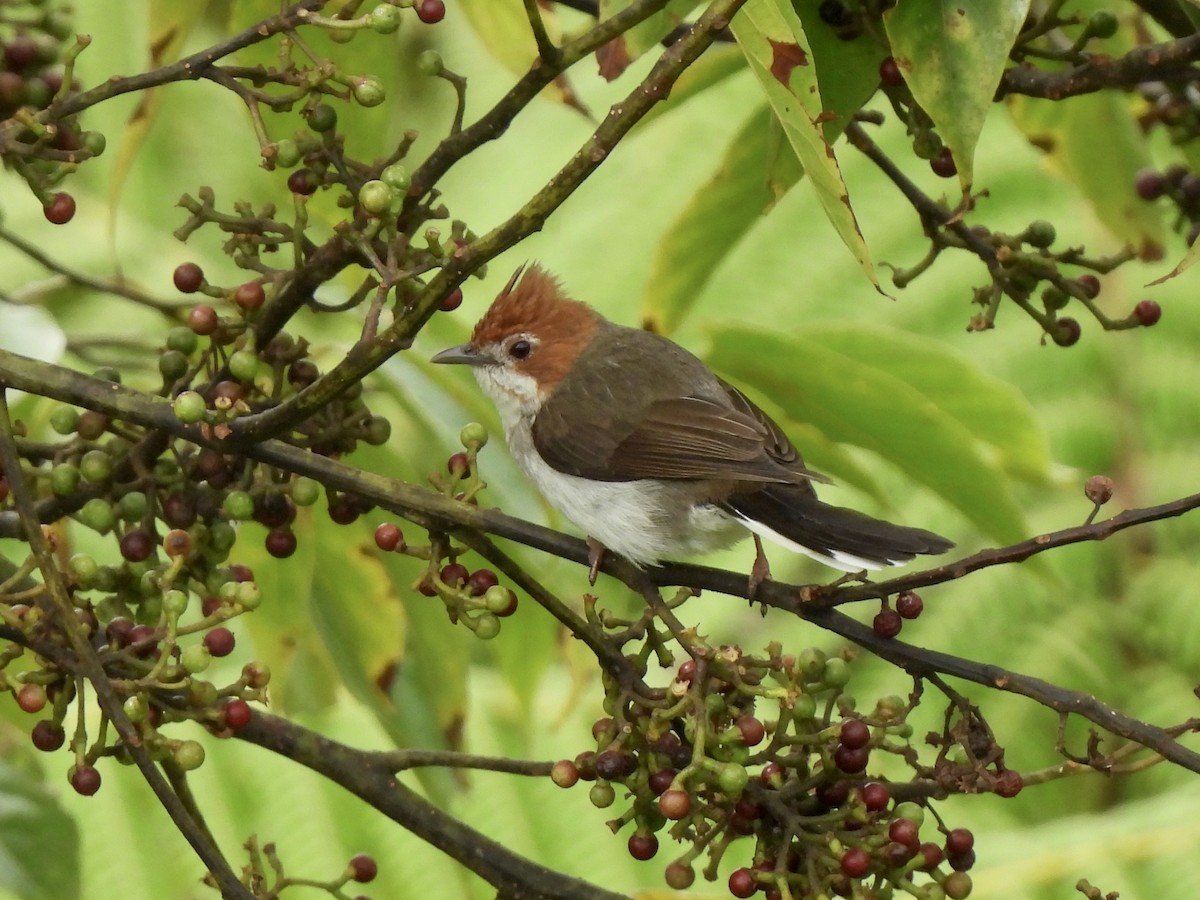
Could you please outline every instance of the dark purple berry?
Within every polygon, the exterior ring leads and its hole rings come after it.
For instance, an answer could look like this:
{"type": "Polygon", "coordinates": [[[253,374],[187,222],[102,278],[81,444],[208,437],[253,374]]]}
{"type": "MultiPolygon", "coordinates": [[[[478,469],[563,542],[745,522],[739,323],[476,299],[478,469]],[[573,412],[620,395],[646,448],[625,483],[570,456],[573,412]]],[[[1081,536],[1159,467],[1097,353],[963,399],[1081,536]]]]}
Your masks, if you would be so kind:
{"type": "Polygon", "coordinates": [[[879,67],[879,71],[880,79],[883,85],[889,87],[899,87],[904,85],[905,81],[901,70],[895,59],[889,56],[882,61],[879,67]]]}
{"type": "Polygon", "coordinates": [[[1136,174],[1134,182],[1135,190],[1139,197],[1147,201],[1153,201],[1162,196],[1166,188],[1166,181],[1163,175],[1154,169],[1143,169],[1136,174]]]}
{"type": "Polygon", "coordinates": [[[368,883],[375,879],[378,873],[378,865],[375,859],[367,854],[357,854],[349,861],[349,869],[353,880],[360,883],[368,883]]]}
{"type": "Polygon", "coordinates": [[[1160,304],[1153,300],[1149,299],[1145,299],[1138,302],[1134,309],[1134,316],[1140,325],[1147,327],[1154,325],[1160,320],[1162,313],[1160,304]]]}
{"type": "Polygon", "coordinates": [[[139,530],[133,530],[126,533],[121,539],[119,544],[122,557],[129,562],[138,562],[143,561],[149,557],[153,551],[155,544],[153,539],[147,532],[139,530]]]}
{"type": "Polygon", "coordinates": [[[897,598],[895,605],[896,610],[900,616],[906,619],[915,619],[919,617],[923,610],[923,601],[918,593],[911,591],[904,591],[897,598]]]}
{"type": "Polygon", "coordinates": [[[70,783],[74,790],[82,796],[92,796],[98,791],[101,785],[101,777],[99,773],[92,765],[82,765],[73,769],[70,775],[70,783]]]}
{"type": "Polygon", "coordinates": [[[628,841],[628,851],[633,858],[642,861],[649,860],[655,856],[659,847],[658,839],[652,834],[633,834],[628,841]]]}
{"type": "Polygon", "coordinates": [[[208,630],[203,639],[203,644],[214,657],[225,657],[233,652],[236,641],[235,637],[229,629],[223,626],[218,626],[208,630]]]}
{"type": "Polygon", "coordinates": [[[939,153],[929,161],[931,169],[937,176],[944,178],[949,178],[954,177],[957,173],[957,168],[951,152],[949,148],[943,147],[939,153]]]}
{"type": "Polygon", "coordinates": [[[894,638],[900,633],[903,623],[901,616],[895,609],[883,609],[874,617],[872,625],[874,632],[879,636],[885,638],[894,638]]]}
{"type": "Polygon", "coordinates": [[[1077,320],[1069,317],[1065,317],[1058,320],[1051,335],[1053,340],[1058,346],[1069,347],[1077,343],[1081,335],[1081,328],[1077,320]]]}

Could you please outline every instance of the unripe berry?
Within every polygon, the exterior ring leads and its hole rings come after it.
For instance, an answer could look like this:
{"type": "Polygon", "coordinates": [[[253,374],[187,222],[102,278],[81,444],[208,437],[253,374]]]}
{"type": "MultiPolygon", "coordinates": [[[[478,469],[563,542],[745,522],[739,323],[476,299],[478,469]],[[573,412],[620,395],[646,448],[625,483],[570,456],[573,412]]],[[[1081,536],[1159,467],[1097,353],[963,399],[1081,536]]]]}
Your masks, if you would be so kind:
{"type": "Polygon", "coordinates": [[[17,691],[16,698],[19,708],[24,712],[31,714],[39,712],[45,707],[47,700],[45,689],[41,685],[30,683],[24,685],[17,691]]]}
{"type": "Polygon", "coordinates": [[[1081,335],[1081,327],[1076,319],[1069,317],[1065,317],[1058,320],[1054,327],[1051,337],[1056,344],[1063,347],[1068,347],[1077,343],[1081,335]]]}
{"type": "Polygon", "coordinates": [[[687,791],[678,789],[672,789],[664,792],[659,798],[659,809],[667,819],[680,820],[687,816],[691,808],[691,799],[687,791]]]}
{"type": "Polygon", "coordinates": [[[578,782],[580,775],[579,770],[571,760],[560,760],[552,765],[550,774],[551,780],[558,786],[564,788],[569,788],[573,786],[578,782]]]}
{"type": "Polygon", "coordinates": [[[203,420],[207,409],[207,403],[202,395],[194,391],[182,391],[173,402],[173,410],[179,421],[185,424],[196,424],[203,420]]]}
{"type": "Polygon", "coordinates": [[[387,212],[394,198],[393,190],[385,183],[379,180],[372,180],[363,184],[358,193],[358,201],[361,208],[369,215],[378,216],[387,212]]]}

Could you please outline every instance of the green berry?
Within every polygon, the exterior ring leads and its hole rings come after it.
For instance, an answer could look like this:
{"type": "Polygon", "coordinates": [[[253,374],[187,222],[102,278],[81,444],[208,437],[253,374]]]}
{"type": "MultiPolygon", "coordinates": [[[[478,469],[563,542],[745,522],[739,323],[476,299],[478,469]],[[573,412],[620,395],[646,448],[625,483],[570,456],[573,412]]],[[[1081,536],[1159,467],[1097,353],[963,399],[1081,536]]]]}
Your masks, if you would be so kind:
{"type": "Polygon", "coordinates": [[[301,507],[313,505],[320,497],[320,484],[311,478],[300,476],[291,483],[291,496],[294,503],[301,507]]]}
{"type": "Polygon", "coordinates": [[[845,660],[839,657],[835,657],[826,661],[822,682],[830,688],[842,688],[850,681],[850,671],[849,666],[845,660]]]}
{"type": "Polygon", "coordinates": [[[72,555],[68,563],[69,569],[81,587],[90,586],[96,579],[99,573],[99,565],[91,555],[82,553],[72,555]]]}
{"type": "Polygon", "coordinates": [[[198,742],[191,740],[180,742],[173,755],[175,763],[184,771],[189,771],[197,769],[204,763],[205,757],[204,748],[198,742]]]}
{"type": "Polygon", "coordinates": [[[509,588],[497,584],[489,587],[484,594],[484,602],[488,611],[497,615],[506,613],[512,606],[515,600],[515,596],[509,588]]]}
{"type": "Polygon", "coordinates": [[[364,439],[367,443],[373,446],[382,446],[390,440],[391,434],[391,424],[389,420],[381,416],[372,416],[366,423],[364,439]]]}
{"type": "Polygon", "coordinates": [[[189,366],[187,354],[176,350],[168,350],[159,357],[158,363],[161,374],[166,382],[173,382],[186,374],[189,366]]]}
{"type": "Polygon", "coordinates": [[[49,421],[52,429],[59,435],[68,435],[74,433],[76,429],[79,417],[79,411],[73,407],[62,405],[56,407],[51,414],[49,421]]]}
{"type": "Polygon", "coordinates": [[[1023,234],[1024,240],[1030,245],[1037,248],[1046,248],[1053,244],[1057,237],[1054,225],[1047,220],[1036,220],[1028,226],[1023,234]]]}
{"type": "Polygon", "coordinates": [[[85,527],[102,534],[111,530],[116,520],[116,515],[112,504],[109,500],[97,497],[88,500],[80,510],[79,515],[79,520],[85,527]]]}
{"type": "Polygon", "coordinates": [[[811,696],[807,694],[800,694],[794,699],[792,710],[793,717],[798,721],[804,721],[813,719],[817,711],[817,707],[815,699],[811,696]]]}
{"type": "Polygon", "coordinates": [[[398,192],[406,192],[411,184],[411,177],[404,166],[397,164],[392,164],[384,169],[380,175],[380,179],[386,184],[398,192]]]}
{"type": "Polygon", "coordinates": [[[469,449],[477,450],[485,446],[488,440],[488,433],[486,428],[481,424],[476,422],[472,422],[463,427],[460,433],[460,440],[463,445],[469,449]]]}
{"type": "Polygon", "coordinates": [[[259,361],[257,354],[249,350],[238,350],[231,354],[228,360],[228,368],[233,377],[241,381],[252,381],[258,373],[259,361]]]}
{"type": "Polygon", "coordinates": [[[721,766],[717,778],[718,784],[722,792],[729,796],[739,795],[745,787],[749,779],[748,772],[744,766],[732,763],[728,763],[721,766]]]}
{"type": "Polygon", "coordinates": [[[237,583],[235,593],[235,601],[247,610],[255,610],[261,603],[262,596],[260,587],[256,583],[251,581],[237,583]]]}
{"type": "Polygon", "coordinates": [[[395,32],[399,27],[401,20],[400,10],[391,4],[381,3],[370,13],[370,27],[379,34],[390,34],[395,32]]]}
{"type": "Polygon", "coordinates": [[[333,130],[337,123],[337,114],[333,107],[324,103],[319,103],[308,112],[308,123],[310,128],[317,132],[325,132],[333,130]]]}
{"type": "Polygon", "coordinates": [[[187,647],[181,652],[180,661],[181,665],[191,674],[198,674],[203,672],[211,665],[212,655],[208,648],[201,644],[196,644],[187,647]]]}
{"type": "Polygon", "coordinates": [[[598,808],[606,808],[612,805],[615,800],[615,791],[610,784],[603,782],[598,782],[592,786],[589,794],[589,798],[592,804],[598,808]]]}
{"type": "Polygon", "coordinates": [[[187,609],[189,601],[189,595],[185,592],[177,589],[173,589],[165,592],[162,597],[162,609],[169,617],[177,618],[183,614],[187,609]]]}
{"type": "Polygon", "coordinates": [[[102,450],[93,450],[85,453],[80,462],[80,473],[85,480],[94,483],[103,483],[109,480],[112,474],[112,459],[109,453],[102,450]]]}
{"type": "Polygon", "coordinates": [[[1105,10],[1099,10],[1090,17],[1087,26],[1087,30],[1092,36],[1103,39],[1112,37],[1116,32],[1119,26],[1118,20],[1112,12],[1105,10]]]}
{"type": "Polygon", "coordinates": [[[488,640],[492,639],[498,635],[501,627],[498,617],[490,612],[485,612],[480,614],[475,620],[476,627],[475,632],[476,636],[482,640],[488,640]]]}
{"type": "Polygon", "coordinates": [[[222,506],[231,518],[240,521],[246,521],[252,519],[254,514],[254,501],[250,494],[241,490],[235,490],[229,492],[226,496],[222,506]]]}
{"type": "Polygon", "coordinates": [[[226,554],[234,546],[237,536],[237,530],[227,522],[217,520],[209,528],[207,538],[208,547],[216,554],[226,554]]]}
{"type": "Polygon", "coordinates": [[[418,71],[422,74],[428,76],[436,76],[441,74],[444,70],[444,64],[441,56],[436,50],[428,49],[423,51],[418,55],[416,63],[418,71]]]}
{"type": "Polygon", "coordinates": [[[186,424],[194,424],[203,420],[207,409],[207,405],[203,396],[194,391],[184,391],[177,396],[173,403],[174,413],[179,420],[186,424]]]}
{"type": "Polygon", "coordinates": [[[198,345],[198,339],[196,334],[191,328],[184,326],[177,326],[169,331],[167,338],[167,349],[189,355],[195,351],[198,345]]]}
{"type": "Polygon", "coordinates": [[[386,98],[386,92],[382,84],[378,79],[371,76],[365,76],[354,84],[352,90],[354,98],[361,106],[369,108],[382,104],[386,98]]]}
{"type": "Polygon", "coordinates": [[[137,694],[127,698],[122,705],[126,716],[133,722],[138,723],[145,720],[149,711],[149,704],[144,694],[137,694]]]}
{"type": "Polygon", "coordinates": [[[283,139],[275,143],[275,160],[276,164],[285,168],[291,168],[298,164],[302,155],[295,141],[288,139],[283,139]]]}
{"type": "Polygon", "coordinates": [[[118,504],[118,511],[122,520],[128,522],[139,521],[145,517],[149,507],[147,496],[143,493],[138,491],[132,491],[122,496],[118,504]]]}
{"type": "Polygon", "coordinates": [[[904,819],[913,822],[919,828],[923,825],[925,817],[925,811],[923,807],[916,803],[910,801],[906,801],[897,805],[893,812],[893,819],[904,819]]]}
{"type": "Polygon", "coordinates": [[[52,492],[57,496],[66,496],[71,494],[77,489],[80,479],[80,472],[77,466],[69,463],[63,463],[53,467],[50,479],[52,492]]]}
{"type": "Polygon", "coordinates": [[[93,157],[97,157],[103,154],[107,145],[107,140],[103,133],[96,131],[87,131],[82,136],[82,142],[84,147],[93,157]]]}
{"type": "Polygon", "coordinates": [[[378,216],[387,212],[394,198],[394,194],[391,188],[381,180],[373,180],[365,183],[360,189],[358,195],[358,203],[367,214],[378,216]]]}

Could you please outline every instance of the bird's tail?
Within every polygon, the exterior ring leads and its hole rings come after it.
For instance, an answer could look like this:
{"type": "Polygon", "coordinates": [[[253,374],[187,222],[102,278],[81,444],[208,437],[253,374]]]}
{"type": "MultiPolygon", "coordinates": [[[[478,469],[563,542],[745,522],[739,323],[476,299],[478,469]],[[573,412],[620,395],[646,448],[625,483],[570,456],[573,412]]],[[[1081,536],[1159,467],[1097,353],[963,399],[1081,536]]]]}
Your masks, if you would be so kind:
{"type": "Polygon", "coordinates": [[[927,530],[888,523],[856,511],[824,503],[811,494],[791,485],[772,485],[760,489],[732,496],[723,504],[727,510],[741,520],[746,527],[760,536],[840,570],[850,572],[904,564],[920,554],[940,554],[954,547],[953,542],[927,530]]]}

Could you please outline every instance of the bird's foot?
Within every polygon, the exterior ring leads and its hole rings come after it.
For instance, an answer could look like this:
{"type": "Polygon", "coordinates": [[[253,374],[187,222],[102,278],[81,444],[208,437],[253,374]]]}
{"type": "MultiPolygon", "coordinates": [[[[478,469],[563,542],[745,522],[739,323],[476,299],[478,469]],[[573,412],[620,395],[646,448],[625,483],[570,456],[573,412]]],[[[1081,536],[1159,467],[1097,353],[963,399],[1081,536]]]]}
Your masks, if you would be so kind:
{"type": "MultiPolygon", "coordinates": [[[[770,567],[759,537],[756,533],[753,537],[756,548],[756,556],[750,572],[748,586],[748,598],[751,604],[754,602],[759,586],[771,577],[770,567]]],[[[762,607],[765,616],[766,608],[762,607]]]]}
{"type": "Polygon", "coordinates": [[[588,557],[589,567],[589,584],[594,586],[598,576],[598,572],[603,562],[606,550],[603,544],[589,536],[586,541],[589,551],[588,557]]]}
{"type": "Polygon", "coordinates": [[[869,582],[869,570],[863,569],[856,572],[847,572],[826,586],[830,588],[837,587],[847,583],[854,582],[864,583],[869,582]]]}

